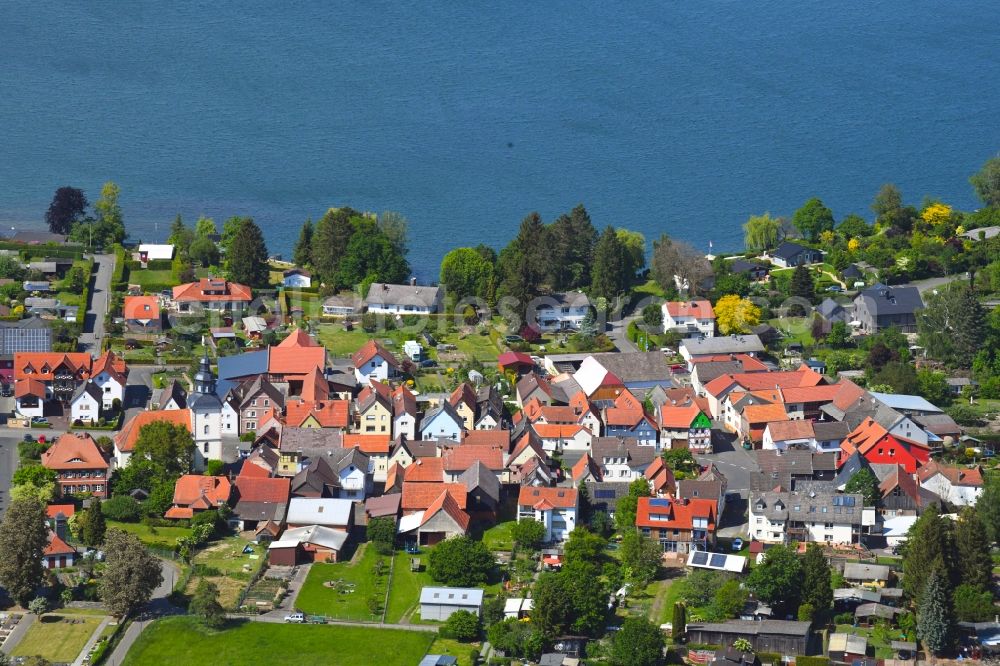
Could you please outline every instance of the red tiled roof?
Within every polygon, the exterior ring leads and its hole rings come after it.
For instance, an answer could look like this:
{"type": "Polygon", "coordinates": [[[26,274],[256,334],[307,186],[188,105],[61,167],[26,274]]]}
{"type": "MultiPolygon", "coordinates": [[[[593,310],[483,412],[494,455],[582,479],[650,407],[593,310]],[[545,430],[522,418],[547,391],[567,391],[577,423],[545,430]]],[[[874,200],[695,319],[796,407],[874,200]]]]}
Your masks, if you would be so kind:
{"type": "Polygon", "coordinates": [[[72,517],[75,512],[75,506],[72,504],[50,504],[46,506],[46,514],[48,518],[55,518],[57,514],[62,513],[67,518],[72,517]]]}
{"type": "Polygon", "coordinates": [[[444,477],[444,468],[442,458],[436,457],[428,457],[426,458],[419,458],[406,468],[404,474],[404,481],[409,482],[442,482],[444,477]]]}
{"type": "Polygon", "coordinates": [[[463,531],[467,531],[471,520],[470,517],[458,504],[450,491],[446,490],[442,490],[438,496],[425,511],[421,522],[421,526],[427,523],[436,514],[440,511],[443,511],[450,517],[461,527],[463,531]]]}
{"type": "Polygon", "coordinates": [[[333,400],[314,402],[293,399],[288,401],[285,406],[285,424],[294,427],[300,427],[310,416],[314,417],[322,428],[346,428],[349,423],[349,402],[341,400],[333,400]]]}
{"type": "Polygon", "coordinates": [[[544,502],[555,508],[573,508],[577,506],[578,496],[578,491],[574,488],[539,487],[525,486],[520,489],[518,501],[519,506],[535,507],[544,502]]]}
{"type": "Polygon", "coordinates": [[[303,379],[302,390],[300,396],[303,400],[308,402],[325,401],[329,399],[329,383],[324,376],[321,367],[314,367],[303,379]]]}
{"type": "Polygon", "coordinates": [[[290,479],[281,477],[267,478],[259,478],[251,476],[246,476],[241,474],[236,481],[240,501],[282,503],[288,501],[290,490],[290,479]]]}
{"type": "Polygon", "coordinates": [[[444,490],[452,496],[459,508],[464,510],[467,504],[467,489],[464,483],[453,483],[447,484],[442,482],[432,483],[423,483],[403,481],[401,505],[403,511],[420,511],[429,508],[444,490]]]}
{"type": "Polygon", "coordinates": [[[671,429],[688,429],[702,411],[695,403],[690,405],[681,407],[677,406],[665,405],[660,408],[660,423],[661,427],[671,429]]]}
{"type": "Polygon", "coordinates": [[[501,471],[504,466],[503,456],[504,452],[500,447],[485,445],[479,445],[464,443],[458,446],[445,448],[441,458],[444,469],[449,472],[463,472],[476,462],[480,462],[487,468],[493,471],[501,471]]]}
{"type": "Polygon", "coordinates": [[[775,441],[783,441],[797,439],[810,439],[814,437],[813,425],[811,421],[803,420],[785,420],[768,423],[766,429],[770,431],[771,438],[775,441]]]}
{"type": "Polygon", "coordinates": [[[402,384],[392,391],[391,396],[393,408],[393,416],[398,417],[404,414],[416,415],[418,410],[415,395],[404,385],[402,384]]]}
{"type": "Polygon", "coordinates": [[[44,398],[46,394],[45,385],[41,380],[30,378],[15,381],[15,390],[14,392],[15,398],[21,398],[27,396],[32,396],[38,398],[44,398]]]}
{"type": "Polygon", "coordinates": [[[498,365],[501,369],[512,366],[525,365],[532,366],[534,363],[529,354],[521,352],[508,351],[499,355],[497,362],[498,365]]]}
{"type": "Polygon", "coordinates": [[[198,281],[173,287],[173,300],[183,302],[216,302],[220,301],[229,302],[237,301],[249,303],[252,299],[252,290],[248,286],[227,281],[220,278],[202,278],[198,281]],[[206,290],[223,292],[206,294],[206,290]]]}
{"type": "Polygon", "coordinates": [[[248,459],[243,462],[237,479],[242,478],[271,478],[271,472],[272,471],[248,459]]]}
{"type": "Polygon", "coordinates": [[[784,402],[789,403],[818,403],[816,402],[828,403],[832,402],[841,389],[837,384],[830,385],[821,385],[801,387],[789,387],[781,389],[784,397],[784,402]]]}
{"type": "Polygon", "coordinates": [[[59,537],[53,531],[49,531],[47,544],[43,552],[43,556],[49,557],[54,556],[73,554],[77,553],[76,549],[71,546],[59,537]]]}
{"type": "Polygon", "coordinates": [[[539,437],[545,439],[564,439],[571,438],[577,435],[582,430],[586,430],[583,426],[575,424],[549,424],[537,423],[532,425],[532,428],[539,437]]]}
{"type": "Polygon", "coordinates": [[[664,492],[673,492],[675,485],[674,476],[671,469],[666,464],[661,457],[657,456],[646,470],[645,474],[645,478],[650,481],[652,491],[655,495],[664,492]]]}
{"type": "Polygon", "coordinates": [[[803,366],[797,371],[759,372],[728,374],[717,377],[704,386],[705,391],[713,396],[717,396],[730,386],[737,385],[748,391],[778,388],[786,388],[806,386],[814,386],[825,382],[823,376],[807,368],[807,366],[803,366]]]}
{"type": "Polygon", "coordinates": [[[188,507],[181,507],[175,506],[170,508],[165,512],[164,517],[168,519],[189,519],[193,517],[194,513],[193,509],[188,507]]]}
{"type": "Polygon", "coordinates": [[[322,370],[326,365],[326,351],[324,347],[312,345],[298,346],[298,336],[293,335],[285,339],[280,345],[269,348],[268,361],[268,372],[273,374],[290,375],[312,375],[316,369],[322,370]],[[288,346],[282,346],[291,338],[296,344],[288,346]]]}
{"type": "Polygon", "coordinates": [[[749,424],[758,424],[775,422],[780,421],[787,421],[788,417],[783,404],[779,403],[773,404],[756,404],[746,406],[743,411],[743,416],[749,424]]]}
{"type": "Polygon", "coordinates": [[[384,359],[391,367],[398,368],[399,363],[392,353],[385,349],[381,344],[374,340],[368,340],[359,350],[352,355],[352,360],[355,368],[359,368],[368,362],[377,355],[384,359]]]}
{"type": "Polygon", "coordinates": [[[677,500],[670,498],[659,498],[639,497],[636,515],[636,526],[655,529],[659,528],[689,530],[693,529],[693,517],[708,517],[708,524],[707,531],[715,531],[717,505],[714,500],[699,498],[684,500],[677,500]],[[663,516],[664,519],[653,519],[652,516],[663,516]]]}
{"type": "Polygon", "coordinates": [[[67,470],[107,469],[109,466],[92,437],[88,434],[66,433],[59,437],[49,449],[42,453],[41,459],[42,465],[49,469],[60,471],[67,470]]]}
{"type": "Polygon", "coordinates": [[[451,394],[449,398],[449,402],[453,407],[457,407],[460,403],[464,403],[475,412],[476,400],[476,394],[473,388],[466,382],[462,382],[451,394]]]}
{"type": "Polygon", "coordinates": [[[343,436],[343,448],[357,448],[361,451],[367,454],[379,454],[388,455],[393,441],[386,435],[357,434],[353,433],[345,433],[343,436]]]}
{"type": "Polygon", "coordinates": [[[289,348],[294,349],[307,347],[322,348],[322,346],[311,338],[307,333],[300,328],[296,328],[284,339],[275,347],[280,348],[289,348]]]}
{"type": "Polygon", "coordinates": [[[118,382],[124,386],[127,374],[127,367],[124,359],[117,356],[114,352],[109,350],[96,360],[93,365],[91,371],[91,376],[96,377],[104,371],[118,382]]]}
{"type": "Polygon", "coordinates": [[[191,474],[186,474],[177,479],[173,499],[174,505],[189,506],[195,505],[200,502],[206,505],[194,507],[205,509],[215,507],[229,500],[231,494],[232,486],[228,478],[224,476],[210,476],[191,474]]]}
{"type": "Polygon", "coordinates": [[[493,446],[501,449],[505,455],[510,449],[511,442],[510,437],[512,433],[508,430],[497,429],[495,430],[483,430],[463,431],[462,440],[462,446],[493,446]]]}
{"type": "Polygon", "coordinates": [[[936,461],[932,460],[925,465],[918,469],[917,474],[921,482],[925,481],[939,472],[948,479],[951,485],[974,486],[983,486],[984,482],[981,469],[977,466],[969,468],[965,467],[943,465],[936,461]]]}
{"type": "Polygon", "coordinates": [[[696,367],[698,364],[710,362],[722,362],[735,361],[739,362],[742,366],[744,373],[757,372],[765,372],[769,371],[768,366],[758,359],[747,354],[720,354],[694,358],[690,363],[696,367]]]}
{"type": "Polygon", "coordinates": [[[90,377],[90,372],[93,362],[89,353],[31,352],[15,353],[14,362],[14,376],[15,380],[31,378],[47,381],[54,380],[53,370],[61,366],[65,366],[72,371],[77,379],[86,379],[90,377]]]}
{"type": "Polygon", "coordinates": [[[683,317],[693,317],[703,319],[715,319],[715,315],[711,303],[707,300],[693,300],[689,301],[669,301],[664,304],[669,315],[674,318],[683,317]]]}
{"type": "Polygon", "coordinates": [[[116,448],[122,452],[132,452],[137,441],[142,427],[151,423],[162,421],[182,426],[191,432],[191,413],[187,408],[180,410],[160,410],[139,412],[124,424],[123,428],[114,438],[116,448]]]}
{"type": "Polygon", "coordinates": [[[159,319],[160,313],[159,299],[155,296],[126,296],[123,305],[123,315],[126,320],[152,320],[159,319]]]}
{"type": "Polygon", "coordinates": [[[571,477],[575,483],[586,477],[588,473],[597,481],[601,481],[602,477],[601,468],[592,458],[589,453],[585,453],[571,469],[571,477]]]}

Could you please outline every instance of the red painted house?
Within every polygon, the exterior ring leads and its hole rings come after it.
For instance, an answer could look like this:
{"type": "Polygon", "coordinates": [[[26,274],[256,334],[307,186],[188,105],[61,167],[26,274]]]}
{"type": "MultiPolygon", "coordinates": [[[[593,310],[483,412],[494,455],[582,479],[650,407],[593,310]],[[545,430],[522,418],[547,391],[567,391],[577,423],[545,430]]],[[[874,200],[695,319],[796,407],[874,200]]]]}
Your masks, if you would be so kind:
{"type": "Polygon", "coordinates": [[[907,474],[915,473],[918,468],[930,460],[930,451],[928,447],[891,434],[870,416],[850,433],[841,444],[841,454],[837,465],[842,465],[857,450],[870,464],[890,464],[902,466],[907,474]]]}

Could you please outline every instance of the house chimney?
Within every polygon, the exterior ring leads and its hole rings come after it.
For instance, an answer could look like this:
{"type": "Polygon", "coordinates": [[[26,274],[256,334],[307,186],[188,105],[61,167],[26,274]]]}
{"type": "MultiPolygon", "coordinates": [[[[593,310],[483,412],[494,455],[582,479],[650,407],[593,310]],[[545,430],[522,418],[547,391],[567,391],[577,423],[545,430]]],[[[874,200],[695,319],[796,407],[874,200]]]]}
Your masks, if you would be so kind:
{"type": "Polygon", "coordinates": [[[417,281],[416,277],[411,277],[410,280],[410,285],[412,286],[416,286],[417,282],[417,281]]]}
{"type": "Polygon", "coordinates": [[[65,541],[67,537],[67,518],[61,511],[55,515],[53,522],[55,534],[61,539],[65,541]]]}

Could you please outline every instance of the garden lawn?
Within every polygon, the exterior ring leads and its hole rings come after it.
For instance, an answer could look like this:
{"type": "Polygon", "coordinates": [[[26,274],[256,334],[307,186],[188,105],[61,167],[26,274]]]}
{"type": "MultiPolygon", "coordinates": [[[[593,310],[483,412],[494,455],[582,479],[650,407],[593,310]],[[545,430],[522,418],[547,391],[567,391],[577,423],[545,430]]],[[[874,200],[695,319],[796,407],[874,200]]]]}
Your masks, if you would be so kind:
{"type": "Polygon", "coordinates": [[[116,528],[136,535],[144,545],[164,549],[172,550],[176,545],[177,539],[181,537],[190,536],[191,532],[190,528],[182,527],[154,527],[138,523],[124,523],[108,520],[107,529],[116,528]]]}
{"type": "Polygon", "coordinates": [[[10,656],[40,656],[51,662],[73,662],[101,622],[101,616],[74,615],[65,617],[58,615],[44,615],[30,627],[23,639],[14,649],[10,656]]]}
{"type": "Polygon", "coordinates": [[[435,639],[428,652],[429,654],[450,655],[456,657],[457,661],[457,666],[472,666],[470,655],[473,650],[479,652],[481,648],[481,643],[465,643],[452,639],[448,639],[439,637],[435,639]]]}
{"type": "Polygon", "coordinates": [[[362,347],[372,336],[364,331],[359,325],[355,325],[353,330],[349,331],[345,330],[342,324],[330,324],[325,323],[317,325],[317,339],[335,356],[348,356],[362,347]]]}
{"type": "Polygon", "coordinates": [[[421,590],[424,586],[435,585],[427,570],[429,559],[428,551],[424,549],[419,555],[413,555],[403,552],[396,553],[393,574],[392,588],[390,592],[386,619],[386,623],[403,623],[404,619],[408,622],[412,619],[406,616],[411,613],[415,615],[419,612],[418,603],[421,590]],[[423,564],[422,570],[417,573],[410,570],[410,561],[411,557],[419,557],[423,564]]]}
{"type": "Polygon", "coordinates": [[[482,536],[482,540],[491,551],[508,551],[512,549],[513,545],[512,529],[516,521],[509,521],[500,523],[484,531],[482,536]]]}
{"type": "Polygon", "coordinates": [[[384,558],[385,568],[382,576],[376,576],[373,572],[374,563],[381,557],[370,544],[366,544],[353,562],[313,564],[296,600],[296,607],[304,613],[315,615],[324,615],[335,619],[366,620],[380,619],[384,602],[389,569],[389,558],[384,558]],[[369,607],[369,600],[372,596],[378,599],[378,611],[374,616],[369,607]],[[337,590],[323,584],[328,581],[342,581],[343,587],[337,590]]]}
{"type": "Polygon", "coordinates": [[[815,344],[811,334],[811,328],[812,320],[807,317],[788,317],[769,320],[768,323],[784,334],[784,341],[787,345],[793,342],[798,342],[805,346],[811,346],[815,344]]]}
{"type": "Polygon", "coordinates": [[[889,629],[887,635],[880,635],[881,632],[877,631],[873,628],[861,626],[856,627],[848,624],[836,625],[836,632],[863,636],[868,639],[869,646],[874,649],[876,659],[893,659],[894,653],[891,647],[891,640],[905,640],[902,633],[897,629],[889,629]]]}
{"type": "Polygon", "coordinates": [[[192,617],[173,617],[159,620],[145,630],[128,654],[124,663],[128,666],[159,666],[170,662],[190,666],[214,666],[218,664],[261,664],[285,662],[301,666],[368,666],[373,663],[382,666],[411,666],[427,653],[435,637],[433,633],[381,629],[362,627],[301,625],[252,622],[234,623],[222,631],[207,631],[192,617]]]}
{"type": "Polygon", "coordinates": [[[226,608],[234,607],[239,599],[240,593],[261,565],[266,552],[265,548],[238,536],[233,536],[211,544],[206,548],[198,552],[192,561],[195,571],[188,583],[185,593],[193,594],[200,580],[205,579],[215,584],[220,591],[219,601],[226,608]],[[253,548],[257,559],[251,559],[251,554],[243,554],[243,548],[248,545],[253,548]]]}
{"type": "Polygon", "coordinates": [[[171,269],[151,270],[153,269],[138,269],[130,272],[128,280],[129,284],[139,284],[145,292],[154,289],[159,290],[162,286],[169,285],[175,284],[171,269]]]}

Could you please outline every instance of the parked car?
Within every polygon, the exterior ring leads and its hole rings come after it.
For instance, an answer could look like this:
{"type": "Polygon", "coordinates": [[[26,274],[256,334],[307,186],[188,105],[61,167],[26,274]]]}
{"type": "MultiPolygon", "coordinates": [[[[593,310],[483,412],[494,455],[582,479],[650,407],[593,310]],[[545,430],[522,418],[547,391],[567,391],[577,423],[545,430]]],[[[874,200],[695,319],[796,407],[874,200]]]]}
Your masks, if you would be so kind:
{"type": "Polygon", "coordinates": [[[31,422],[31,423],[36,424],[47,424],[49,423],[47,419],[48,418],[43,417],[35,416],[37,417],[32,417],[31,422]]]}
{"type": "Polygon", "coordinates": [[[525,340],[519,335],[506,335],[504,339],[508,343],[519,343],[525,340]]]}
{"type": "Polygon", "coordinates": [[[826,288],[826,292],[831,292],[838,293],[843,291],[843,288],[838,285],[831,285],[826,288]]]}
{"type": "Polygon", "coordinates": [[[35,441],[35,439],[33,435],[29,434],[25,434],[23,437],[23,441],[27,443],[30,443],[35,441]]]}
{"type": "Polygon", "coordinates": [[[305,623],[305,615],[300,612],[296,612],[285,616],[284,621],[286,623],[305,623]]]}
{"type": "Polygon", "coordinates": [[[437,366],[437,362],[432,359],[425,359],[420,362],[420,366],[424,368],[432,368],[437,366]]]}

